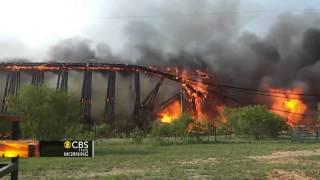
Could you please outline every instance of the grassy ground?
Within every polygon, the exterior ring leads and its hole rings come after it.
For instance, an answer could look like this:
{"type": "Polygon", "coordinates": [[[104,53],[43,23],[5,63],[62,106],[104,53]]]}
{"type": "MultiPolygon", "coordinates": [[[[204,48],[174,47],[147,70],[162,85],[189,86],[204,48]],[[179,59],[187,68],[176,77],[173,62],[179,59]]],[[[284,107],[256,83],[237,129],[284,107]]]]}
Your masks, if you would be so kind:
{"type": "Polygon", "coordinates": [[[320,179],[320,148],[319,144],[296,144],[292,143],[287,140],[269,141],[237,141],[212,144],[188,144],[160,146],[149,143],[144,143],[139,145],[133,144],[128,140],[113,140],[101,140],[96,146],[96,157],[92,158],[38,158],[22,159],[20,166],[20,175],[21,179],[73,179],[77,178],[82,179],[291,179],[289,178],[298,179],[311,178],[320,179]]]}

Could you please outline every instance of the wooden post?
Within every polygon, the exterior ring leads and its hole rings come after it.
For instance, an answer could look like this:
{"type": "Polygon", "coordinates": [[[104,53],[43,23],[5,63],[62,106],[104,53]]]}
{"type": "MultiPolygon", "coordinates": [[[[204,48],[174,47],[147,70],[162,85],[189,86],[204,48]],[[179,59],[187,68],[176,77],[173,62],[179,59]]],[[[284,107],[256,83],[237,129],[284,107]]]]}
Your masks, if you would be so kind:
{"type": "Polygon", "coordinates": [[[108,80],[107,95],[105,105],[105,120],[110,123],[114,123],[115,119],[115,87],[116,77],[116,73],[112,71],[111,71],[109,72],[108,73],[108,80]]]}
{"type": "Polygon", "coordinates": [[[31,84],[35,87],[40,87],[44,82],[44,72],[42,71],[33,71],[32,73],[32,77],[31,84]]]}
{"type": "Polygon", "coordinates": [[[80,102],[82,109],[82,115],[85,122],[86,123],[89,125],[93,125],[94,122],[92,121],[91,116],[91,107],[92,89],[92,71],[90,70],[88,70],[84,72],[84,74],[83,81],[81,98],[80,102]]]}
{"type": "MultiPolygon", "coordinates": [[[[20,137],[20,125],[19,127],[20,118],[19,116],[7,115],[0,115],[0,122],[1,120],[6,121],[11,121],[12,125],[11,130],[12,128],[12,140],[18,140],[20,137]]],[[[13,168],[10,168],[11,174],[11,180],[18,180],[18,176],[19,162],[19,157],[13,157],[15,158],[11,158],[11,165],[7,166],[10,167],[10,166],[13,168]]]]}
{"type": "MultiPolygon", "coordinates": [[[[13,121],[12,124],[12,139],[14,140],[18,140],[20,137],[20,132],[19,121],[13,121]]],[[[19,157],[13,157],[15,158],[11,158],[11,163],[14,163],[15,164],[15,168],[11,173],[11,180],[18,180],[18,176],[19,162],[19,157]]]]}
{"type": "Polygon", "coordinates": [[[135,101],[133,115],[133,120],[136,125],[140,128],[142,128],[142,124],[140,120],[140,76],[138,71],[136,71],[135,74],[135,101]]]}
{"type": "Polygon", "coordinates": [[[67,92],[68,90],[68,71],[60,70],[62,71],[59,71],[57,82],[56,91],[60,91],[67,92]]]}
{"type": "Polygon", "coordinates": [[[180,93],[180,101],[181,111],[181,115],[185,114],[184,113],[184,95],[182,90],[180,93]]]}
{"type": "Polygon", "coordinates": [[[14,71],[12,72],[8,72],[6,82],[5,87],[2,104],[1,111],[1,113],[6,113],[8,109],[6,102],[7,95],[8,96],[17,96],[20,88],[20,72],[18,71],[14,71]]]}

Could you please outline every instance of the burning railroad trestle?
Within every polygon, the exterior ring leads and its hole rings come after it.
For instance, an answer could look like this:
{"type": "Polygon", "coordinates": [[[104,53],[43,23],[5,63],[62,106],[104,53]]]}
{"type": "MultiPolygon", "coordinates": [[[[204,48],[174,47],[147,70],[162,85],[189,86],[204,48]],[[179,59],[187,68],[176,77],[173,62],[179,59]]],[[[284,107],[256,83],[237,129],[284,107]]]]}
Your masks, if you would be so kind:
{"type": "MultiPolygon", "coordinates": [[[[177,68],[161,68],[147,67],[135,65],[119,64],[93,63],[0,63],[0,71],[8,73],[5,86],[1,112],[6,113],[8,106],[6,100],[8,96],[17,95],[20,87],[20,73],[25,72],[30,73],[32,78],[31,85],[39,87],[45,82],[45,72],[49,72],[57,74],[56,91],[68,92],[68,87],[69,71],[76,71],[83,72],[83,78],[80,102],[81,106],[82,116],[85,123],[91,125],[95,123],[91,116],[92,96],[92,76],[93,72],[97,72],[106,74],[108,78],[107,87],[107,91],[105,101],[104,120],[111,124],[115,122],[115,106],[116,84],[116,72],[132,72],[134,75],[134,89],[135,101],[131,120],[138,128],[144,128],[145,123],[143,119],[146,112],[155,115],[155,109],[159,110],[159,106],[161,109],[164,103],[163,103],[156,108],[156,104],[155,104],[158,93],[165,79],[171,80],[180,83],[182,89],[175,98],[178,97],[179,103],[179,115],[185,110],[193,109],[189,112],[196,112],[197,108],[201,108],[201,99],[207,97],[207,92],[204,90],[188,83],[188,78],[186,78],[186,72],[182,71],[177,68]],[[140,73],[157,77],[159,81],[144,99],[141,99],[140,92],[140,73]],[[189,108],[183,108],[187,102],[189,108]]],[[[207,74],[198,70],[191,76],[201,80],[208,79],[207,74]]],[[[197,117],[202,112],[194,113],[197,117]]],[[[167,103],[173,99],[169,99],[169,101],[164,101],[167,103]]]]}
{"type": "Polygon", "coordinates": [[[185,112],[192,116],[195,120],[211,120],[220,113],[219,107],[223,106],[230,100],[240,105],[250,105],[255,104],[267,106],[269,110],[279,115],[284,117],[290,126],[296,126],[303,116],[310,115],[314,119],[314,113],[310,114],[311,110],[307,105],[305,99],[301,96],[316,97],[320,96],[304,94],[302,89],[298,87],[291,89],[279,89],[266,86],[265,90],[258,90],[215,84],[210,76],[208,72],[197,70],[189,70],[176,68],[152,67],[148,67],[136,65],[96,63],[0,63],[0,72],[6,72],[7,76],[5,84],[1,112],[6,113],[8,108],[7,96],[17,95],[20,88],[21,72],[29,73],[32,77],[31,84],[36,87],[40,87],[45,82],[45,72],[57,74],[56,91],[68,92],[69,74],[72,71],[83,72],[83,77],[80,103],[84,122],[92,126],[95,122],[91,113],[93,89],[93,73],[100,73],[108,78],[104,112],[104,121],[111,124],[115,123],[116,95],[116,80],[117,73],[132,73],[134,77],[133,95],[134,103],[130,120],[136,127],[145,128],[147,119],[150,119],[148,114],[152,114],[151,119],[158,118],[163,122],[171,122],[185,112]],[[230,88],[242,92],[249,93],[267,98],[264,104],[248,102],[244,104],[236,98],[228,96],[225,90],[230,88]],[[161,103],[156,104],[156,100],[164,80],[170,80],[178,83],[182,86],[170,97],[161,103]],[[141,95],[140,73],[154,77],[159,80],[142,100],[141,95]]]}

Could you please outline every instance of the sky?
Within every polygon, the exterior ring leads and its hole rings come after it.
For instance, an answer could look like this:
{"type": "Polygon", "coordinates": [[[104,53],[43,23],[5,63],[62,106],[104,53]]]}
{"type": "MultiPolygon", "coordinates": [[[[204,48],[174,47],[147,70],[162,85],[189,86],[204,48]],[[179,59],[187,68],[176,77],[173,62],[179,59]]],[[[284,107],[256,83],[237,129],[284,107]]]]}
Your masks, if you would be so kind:
{"type": "MultiPolygon", "coordinates": [[[[64,39],[76,37],[87,39],[95,43],[107,43],[113,51],[120,52],[124,45],[129,40],[123,33],[126,25],[132,21],[143,21],[157,25],[158,21],[169,21],[187,18],[191,15],[195,15],[199,18],[211,16],[221,13],[231,12],[230,9],[225,10],[214,6],[202,7],[204,1],[209,1],[209,0],[142,0],[137,1],[127,0],[29,0],[25,1],[17,0],[0,0],[0,58],[7,57],[26,57],[32,59],[42,59],[46,57],[48,52],[49,47],[64,39]],[[193,7],[191,12],[189,6],[193,7]],[[179,16],[172,18],[172,16],[179,16]]],[[[241,23],[241,31],[249,31],[257,34],[263,36],[275,21],[279,14],[288,13],[302,13],[308,9],[312,9],[316,10],[320,9],[320,1],[313,0],[225,0],[225,2],[236,3],[238,7],[230,13],[238,13],[238,18],[241,23]]],[[[217,0],[211,0],[210,1],[213,5],[217,0]]]]}

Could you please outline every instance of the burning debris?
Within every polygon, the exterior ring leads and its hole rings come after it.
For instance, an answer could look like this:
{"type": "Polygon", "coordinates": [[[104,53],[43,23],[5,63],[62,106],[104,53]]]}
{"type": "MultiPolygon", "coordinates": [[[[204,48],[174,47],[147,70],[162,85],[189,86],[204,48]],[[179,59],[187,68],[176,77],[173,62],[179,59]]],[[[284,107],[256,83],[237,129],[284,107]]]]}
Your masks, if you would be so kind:
{"type": "MultiPolygon", "coordinates": [[[[185,71],[183,71],[182,76],[184,79],[182,86],[184,90],[186,93],[188,102],[193,105],[194,105],[193,109],[194,111],[192,116],[194,119],[201,120],[207,120],[207,117],[205,113],[203,112],[204,108],[203,109],[204,102],[208,95],[207,85],[200,81],[196,82],[193,82],[189,80],[190,78],[187,72],[185,71]]],[[[207,76],[206,76],[204,77],[209,77],[207,76]]]]}
{"type": "MultiPolygon", "coordinates": [[[[178,79],[181,79],[181,84],[184,97],[187,101],[186,106],[186,111],[196,120],[209,120],[204,110],[205,109],[203,106],[209,93],[207,89],[209,87],[201,81],[210,79],[208,73],[198,70],[194,72],[189,73],[189,71],[185,70],[180,70],[175,68],[173,72],[171,68],[167,68],[167,71],[174,73],[178,79]],[[197,79],[192,79],[193,77],[197,77],[197,79]]],[[[167,106],[159,113],[159,117],[161,122],[170,123],[175,119],[176,119],[182,115],[183,107],[180,100],[175,100],[167,106]]]]}

